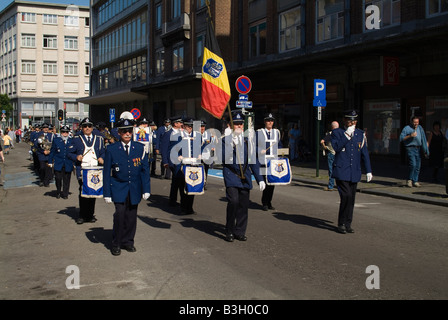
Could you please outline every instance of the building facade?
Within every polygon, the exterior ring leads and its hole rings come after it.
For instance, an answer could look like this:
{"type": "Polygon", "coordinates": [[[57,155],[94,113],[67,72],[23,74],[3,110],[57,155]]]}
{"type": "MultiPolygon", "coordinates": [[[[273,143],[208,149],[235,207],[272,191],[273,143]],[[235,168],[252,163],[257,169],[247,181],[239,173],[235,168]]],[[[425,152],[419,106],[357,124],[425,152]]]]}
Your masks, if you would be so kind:
{"type": "Polygon", "coordinates": [[[0,13],[0,93],[9,95],[14,108],[14,115],[10,122],[10,126],[23,127],[38,123],[49,123],[59,126],[57,118],[57,112],[60,108],[66,111],[66,119],[70,125],[89,114],[89,106],[78,102],[78,98],[89,93],[90,57],[90,16],[89,7],[21,1],[15,0],[0,13]]]}
{"type": "MultiPolygon", "coordinates": [[[[234,85],[236,79],[243,74],[252,80],[252,90],[248,95],[253,104],[256,128],[263,125],[263,114],[270,111],[276,115],[276,125],[284,134],[284,144],[288,143],[287,133],[294,123],[298,123],[304,140],[314,149],[317,132],[317,112],[313,105],[314,79],[325,79],[327,105],[323,112],[319,135],[324,134],[332,120],[342,121],[345,110],[357,109],[360,114],[359,126],[367,132],[370,152],[382,156],[399,156],[402,152],[398,139],[400,131],[409,122],[411,115],[419,115],[426,130],[431,131],[433,121],[440,120],[444,131],[448,126],[448,93],[445,80],[448,74],[448,6],[445,0],[312,0],[230,0],[212,1],[209,9],[226,66],[232,91],[231,108],[236,109],[238,94],[234,85]]],[[[93,116],[98,121],[108,119],[109,108],[116,108],[116,114],[136,108],[141,111],[142,116],[153,119],[160,125],[165,117],[182,114],[205,119],[211,126],[221,129],[222,122],[206,114],[200,106],[202,53],[208,9],[204,0],[97,0],[92,2],[92,71],[90,96],[79,100],[92,105],[93,116]]]]}

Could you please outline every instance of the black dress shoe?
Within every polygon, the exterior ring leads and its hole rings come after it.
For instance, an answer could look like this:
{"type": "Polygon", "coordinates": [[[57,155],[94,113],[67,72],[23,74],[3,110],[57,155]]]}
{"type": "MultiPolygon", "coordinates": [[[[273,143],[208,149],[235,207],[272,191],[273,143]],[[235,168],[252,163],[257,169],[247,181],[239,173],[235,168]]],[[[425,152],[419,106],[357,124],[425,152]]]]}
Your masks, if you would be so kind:
{"type": "Polygon", "coordinates": [[[346,230],[345,226],[341,225],[342,226],[338,226],[337,231],[337,232],[342,234],[346,234],[346,230]]]}
{"type": "Polygon", "coordinates": [[[226,235],[225,240],[229,242],[233,242],[234,240],[234,235],[231,233],[227,234],[226,235]]]}
{"type": "Polygon", "coordinates": [[[270,206],[269,204],[268,209],[273,210],[275,210],[275,206],[274,208],[271,204],[270,206]]]}
{"type": "Polygon", "coordinates": [[[354,229],[353,229],[350,227],[346,227],[346,232],[349,233],[354,233],[355,232],[354,229]]]}
{"type": "Polygon", "coordinates": [[[125,246],[121,246],[121,248],[129,252],[136,252],[136,248],[132,245],[127,245],[125,246]]]}
{"type": "Polygon", "coordinates": [[[121,249],[118,247],[112,247],[111,251],[112,255],[117,256],[121,254],[121,249]]]}
{"type": "Polygon", "coordinates": [[[98,220],[94,217],[93,217],[89,220],[84,222],[94,223],[98,220]]]}
{"type": "Polygon", "coordinates": [[[56,196],[57,199],[60,199],[61,197],[60,193],[59,195],[58,193],[56,196]]]}
{"type": "Polygon", "coordinates": [[[264,211],[268,211],[268,206],[264,205],[263,204],[262,210],[264,211]]]}
{"type": "Polygon", "coordinates": [[[68,199],[68,196],[62,196],[62,199],[68,199]]]}
{"type": "Polygon", "coordinates": [[[78,218],[76,221],[77,224],[83,224],[84,223],[84,219],[82,218],[78,218]]]}
{"type": "Polygon", "coordinates": [[[235,235],[234,238],[240,241],[247,241],[247,237],[244,235],[235,235]]]}

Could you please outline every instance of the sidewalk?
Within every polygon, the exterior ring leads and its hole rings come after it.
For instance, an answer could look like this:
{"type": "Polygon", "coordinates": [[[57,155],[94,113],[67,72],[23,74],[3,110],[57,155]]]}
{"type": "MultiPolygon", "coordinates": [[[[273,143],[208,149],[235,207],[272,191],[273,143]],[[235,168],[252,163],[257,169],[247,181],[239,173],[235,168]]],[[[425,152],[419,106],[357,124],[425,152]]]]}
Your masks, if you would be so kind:
{"type": "MultiPolygon", "coordinates": [[[[358,192],[366,193],[381,196],[385,196],[400,199],[420,202],[442,206],[448,206],[448,195],[446,192],[444,172],[441,168],[438,176],[440,183],[432,183],[431,180],[432,169],[422,165],[420,176],[420,182],[422,186],[418,188],[414,187],[410,188],[405,185],[408,167],[396,162],[393,163],[372,158],[371,160],[373,179],[370,183],[366,183],[366,178],[364,173],[362,177],[362,181],[358,184],[358,192]]],[[[318,175],[317,177],[316,162],[295,162],[291,163],[291,169],[293,173],[293,181],[302,183],[322,186],[322,191],[328,182],[328,168],[326,162],[326,158],[320,160],[320,166],[318,175]]]]}

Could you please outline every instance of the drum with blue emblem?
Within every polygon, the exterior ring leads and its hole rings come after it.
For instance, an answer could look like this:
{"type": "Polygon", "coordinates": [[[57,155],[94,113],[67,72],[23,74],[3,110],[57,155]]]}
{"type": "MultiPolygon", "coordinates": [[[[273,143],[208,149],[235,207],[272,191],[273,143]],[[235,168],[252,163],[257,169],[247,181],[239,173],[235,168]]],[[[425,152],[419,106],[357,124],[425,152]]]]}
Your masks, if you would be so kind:
{"type": "Polygon", "coordinates": [[[94,167],[82,167],[81,173],[82,175],[82,182],[83,182],[82,186],[81,197],[90,198],[103,198],[103,167],[99,166],[94,167]]]}
{"type": "Polygon", "coordinates": [[[184,175],[185,179],[185,193],[189,195],[200,195],[204,194],[205,176],[205,172],[203,164],[198,160],[194,158],[184,158],[182,161],[182,171],[184,175]]]}

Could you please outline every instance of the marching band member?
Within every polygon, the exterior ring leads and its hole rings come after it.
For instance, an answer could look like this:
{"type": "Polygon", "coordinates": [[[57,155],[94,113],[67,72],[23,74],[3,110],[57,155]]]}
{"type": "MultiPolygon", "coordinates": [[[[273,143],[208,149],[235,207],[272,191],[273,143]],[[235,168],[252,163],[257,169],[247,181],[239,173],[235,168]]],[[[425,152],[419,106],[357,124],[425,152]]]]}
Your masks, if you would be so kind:
{"type": "MultiPolygon", "coordinates": [[[[267,170],[267,162],[269,159],[273,159],[277,158],[277,148],[283,148],[280,137],[281,137],[279,129],[274,129],[273,127],[275,119],[271,112],[264,117],[265,128],[259,129],[257,133],[257,144],[259,152],[259,155],[261,155],[260,161],[262,170],[267,170]]],[[[275,185],[266,185],[266,187],[263,191],[262,196],[262,205],[264,211],[275,210],[275,209],[272,205],[272,201],[275,185]]],[[[266,174],[263,174],[264,181],[267,182],[266,174]]]]}
{"type": "Polygon", "coordinates": [[[113,221],[112,246],[111,253],[114,255],[120,255],[122,248],[129,252],[135,252],[134,239],[136,231],[137,215],[137,209],[141,199],[147,200],[150,195],[150,177],[148,155],[143,144],[133,140],[133,130],[134,120],[122,119],[118,124],[118,133],[120,137],[120,142],[108,146],[105,157],[104,166],[104,199],[106,203],[110,203],[114,202],[115,210],[113,221]]]}
{"type": "Polygon", "coordinates": [[[79,195],[79,218],[76,220],[77,224],[81,224],[85,222],[95,222],[96,218],[94,217],[95,205],[96,200],[94,197],[90,198],[82,196],[83,181],[81,173],[81,169],[84,167],[95,167],[104,163],[104,157],[105,151],[104,140],[101,136],[93,134],[93,122],[88,118],[84,118],[81,122],[81,133],[74,138],[74,148],[73,152],[76,157],[76,173],[79,185],[80,194],[79,195]]]}
{"type": "Polygon", "coordinates": [[[161,140],[162,162],[166,170],[171,170],[172,176],[169,199],[170,206],[177,206],[177,194],[179,190],[182,199],[184,193],[181,187],[183,183],[184,179],[181,170],[181,163],[175,164],[172,160],[170,156],[171,151],[177,143],[182,140],[182,134],[181,136],[183,122],[181,117],[175,117],[171,119],[171,129],[164,134],[161,140]]]}
{"type": "MultiPolygon", "coordinates": [[[[156,142],[155,146],[154,147],[155,153],[156,155],[160,155],[160,158],[163,158],[162,152],[163,148],[162,140],[164,135],[170,130],[171,130],[171,120],[167,118],[164,122],[163,126],[160,126],[156,131],[157,138],[155,142],[156,142]]],[[[170,169],[165,167],[162,160],[161,160],[160,164],[161,174],[161,178],[164,179],[170,179],[171,177],[171,173],[170,169]]]]}
{"type": "Polygon", "coordinates": [[[247,241],[246,233],[248,218],[248,211],[250,191],[252,187],[251,171],[252,172],[262,192],[266,185],[260,173],[260,165],[258,161],[252,164],[249,163],[249,145],[248,139],[244,137],[243,133],[244,125],[244,119],[242,113],[235,113],[233,116],[233,132],[224,138],[222,143],[223,174],[226,191],[226,197],[228,201],[226,213],[226,235],[225,240],[231,242],[235,239],[242,241],[247,241]],[[230,158],[225,155],[229,154],[230,158]]]}
{"type": "Polygon", "coordinates": [[[39,163],[39,170],[40,186],[49,187],[50,180],[52,179],[52,169],[48,165],[49,156],[50,152],[48,145],[52,143],[54,137],[53,133],[49,132],[49,125],[45,123],[41,126],[42,130],[39,135],[35,140],[34,145],[36,149],[36,152],[39,163]]]}
{"type": "Polygon", "coordinates": [[[68,199],[69,189],[70,187],[71,173],[73,169],[75,158],[71,152],[74,148],[73,139],[69,137],[70,128],[65,125],[60,128],[61,136],[55,138],[52,144],[48,162],[50,167],[54,168],[55,183],[57,192],[56,198],[60,199],[61,195],[63,199],[68,199]]]}
{"type": "Polygon", "coordinates": [[[340,197],[340,204],[338,218],[338,232],[343,234],[348,233],[353,233],[354,231],[351,227],[357,187],[357,183],[361,180],[362,171],[361,170],[361,161],[364,165],[367,173],[367,182],[370,182],[372,178],[372,173],[365,135],[363,130],[356,128],[358,116],[357,112],[353,110],[345,115],[344,121],[345,123],[345,129],[337,128],[332,131],[331,138],[331,143],[336,153],[333,165],[333,171],[332,175],[336,180],[337,185],[340,197]]]}

